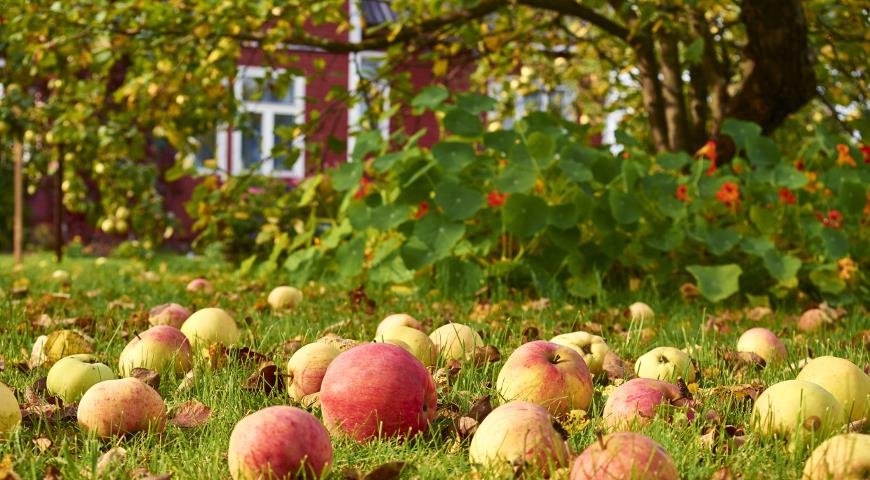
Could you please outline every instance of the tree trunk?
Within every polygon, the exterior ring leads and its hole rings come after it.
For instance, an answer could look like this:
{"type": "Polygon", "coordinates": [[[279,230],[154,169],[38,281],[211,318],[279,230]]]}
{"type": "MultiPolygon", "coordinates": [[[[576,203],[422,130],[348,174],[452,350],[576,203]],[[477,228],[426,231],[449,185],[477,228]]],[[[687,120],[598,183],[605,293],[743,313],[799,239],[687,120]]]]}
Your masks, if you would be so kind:
{"type": "Polygon", "coordinates": [[[63,193],[62,188],[64,173],[64,151],[62,147],[58,147],[57,151],[58,159],[58,166],[55,181],[55,199],[54,220],[55,246],[55,256],[58,263],[62,262],[63,250],[63,234],[62,230],[63,214],[63,193]]]}
{"type": "Polygon", "coordinates": [[[688,121],[683,89],[682,71],[679,59],[678,42],[675,36],[669,33],[663,33],[659,38],[659,46],[661,59],[662,85],[662,97],[664,104],[664,113],[668,128],[668,146],[670,151],[682,151],[688,149],[688,121]]]}
{"type": "Polygon", "coordinates": [[[640,73],[642,98],[645,110],[648,116],[655,149],[660,152],[668,150],[669,142],[669,135],[664,106],[662,102],[662,88],[659,76],[659,70],[652,40],[648,37],[635,37],[631,43],[635,51],[637,59],[637,66],[640,73]]]}
{"type": "Polygon", "coordinates": [[[14,177],[13,175],[14,190],[13,235],[13,250],[14,264],[19,266],[22,262],[23,241],[23,147],[21,143],[17,141],[13,144],[14,177]]]}

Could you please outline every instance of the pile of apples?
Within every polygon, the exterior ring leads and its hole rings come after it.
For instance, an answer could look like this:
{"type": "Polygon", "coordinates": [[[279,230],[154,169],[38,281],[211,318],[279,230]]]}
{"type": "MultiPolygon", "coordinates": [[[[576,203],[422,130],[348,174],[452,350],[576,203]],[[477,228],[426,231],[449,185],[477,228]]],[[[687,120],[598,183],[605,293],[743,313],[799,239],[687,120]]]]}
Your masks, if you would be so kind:
{"type": "MultiPolygon", "coordinates": [[[[323,476],[333,463],[332,438],[348,438],[363,443],[379,438],[406,438],[426,432],[437,416],[438,392],[431,368],[449,362],[470,362],[485,340],[472,327],[459,323],[448,323],[426,335],[420,322],[408,314],[393,314],[380,321],[373,342],[319,340],[300,347],[287,363],[287,392],[291,399],[304,405],[319,405],[323,421],[305,410],[291,406],[271,406],[239,419],[229,438],[228,463],[233,479],[284,478],[296,475],[323,476]]],[[[607,431],[573,459],[568,444],[554,425],[554,418],[589,409],[593,397],[593,377],[603,375],[609,356],[613,355],[604,338],[580,330],[522,344],[512,352],[499,371],[495,386],[501,404],[482,419],[472,436],[468,451],[470,461],[494,472],[525,465],[545,476],[569,465],[571,480],[606,478],[680,478],[674,460],[661,445],[634,430],[676,410],[690,422],[696,416],[684,382],[694,382],[697,371],[688,353],[675,347],[657,347],[638,358],[633,367],[636,377],[615,387],[604,402],[601,425],[607,431]]],[[[241,333],[232,316],[218,308],[205,308],[191,313],[179,304],[166,304],[151,310],[149,329],[135,336],[120,354],[117,379],[112,369],[88,353],[48,350],[53,365],[48,373],[47,390],[67,402],[79,402],[77,417],[82,430],[100,437],[112,438],[139,431],[160,432],[167,420],[165,403],[157,391],[131,374],[140,367],[179,377],[190,370],[197,355],[208,356],[212,344],[236,345],[241,333]]],[[[808,362],[794,379],[775,384],[760,394],[752,410],[752,428],[761,438],[776,437],[795,440],[807,435],[829,435],[870,413],[870,377],[848,360],[821,356],[808,362]]],[[[806,479],[861,478],[870,471],[870,435],[843,434],[830,437],[811,454],[804,471],[806,479]]],[[[753,328],[738,339],[737,351],[755,354],[769,365],[783,364],[787,356],[783,342],[767,329],[753,328]]],[[[0,383],[0,434],[13,430],[22,419],[13,392],[0,383]]],[[[267,301],[274,310],[293,309],[304,300],[301,290],[282,286],[271,291],[267,301]]],[[[637,303],[629,308],[633,320],[647,321],[654,315],[648,305],[637,303]]],[[[209,290],[201,281],[193,290],[209,290]]]]}

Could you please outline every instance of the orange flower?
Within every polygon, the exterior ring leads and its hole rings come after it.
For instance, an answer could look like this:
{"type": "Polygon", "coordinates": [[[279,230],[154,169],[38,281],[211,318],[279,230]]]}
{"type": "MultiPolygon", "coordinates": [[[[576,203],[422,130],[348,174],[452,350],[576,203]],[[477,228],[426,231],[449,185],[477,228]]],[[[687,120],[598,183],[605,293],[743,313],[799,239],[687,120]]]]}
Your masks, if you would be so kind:
{"type": "Polygon", "coordinates": [[[844,166],[857,167],[856,161],[852,158],[850,150],[848,145],[843,144],[839,144],[835,147],[837,148],[838,156],[836,164],[839,166],[844,166]]]}
{"type": "Polygon", "coordinates": [[[683,202],[689,202],[690,198],[687,192],[687,185],[683,184],[678,186],[675,193],[675,198],[683,202]]]}
{"type": "Polygon", "coordinates": [[[354,195],[354,198],[359,200],[366,197],[369,193],[371,191],[373,182],[367,177],[363,176],[360,181],[360,185],[354,195]]]}
{"type": "Polygon", "coordinates": [[[708,159],[712,162],[706,173],[708,176],[712,176],[717,170],[717,145],[715,141],[711,139],[706,142],[704,146],[699,149],[695,154],[696,157],[703,157],[708,159]]]}
{"type": "Polygon", "coordinates": [[[504,204],[508,196],[508,193],[502,193],[494,190],[487,195],[487,202],[489,206],[495,208],[499,207],[504,204]]]}
{"type": "Polygon", "coordinates": [[[796,204],[796,197],[792,191],[785,187],[781,187],[779,191],[779,202],[787,204],[796,204]]]}
{"type": "Polygon", "coordinates": [[[428,213],[429,209],[429,205],[427,201],[422,201],[418,206],[417,210],[414,212],[413,217],[415,219],[419,219],[421,218],[428,213]]]}
{"type": "Polygon", "coordinates": [[[823,226],[828,228],[839,229],[843,227],[843,223],[844,221],[842,213],[838,210],[829,210],[824,217],[820,212],[816,212],[817,219],[821,222],[823,226]]]}
{"type": "Polygon", "coordinates": [[[838,271],[838,275],[843,281],[848,281],[855,277],[858,270],[858,266],[851,258],[847,256],[837,261],[838,271]]]}
{"type": "Polygon", "coordinates": [[[735,183],[730,181],[726,181],[721,186],[719,190],[716,194],[716,198],[728,208],[733,209],[739,208],[740,198],[739,186],[735,183]]]}

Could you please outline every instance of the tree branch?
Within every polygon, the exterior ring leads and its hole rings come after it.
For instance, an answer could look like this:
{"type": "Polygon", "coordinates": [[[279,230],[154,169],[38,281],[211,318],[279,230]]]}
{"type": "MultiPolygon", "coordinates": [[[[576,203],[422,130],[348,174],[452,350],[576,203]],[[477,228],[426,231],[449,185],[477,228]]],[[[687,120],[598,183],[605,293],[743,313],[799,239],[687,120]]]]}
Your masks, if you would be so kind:
{"type": "Polygon", "coordinates": [[[631,34],[628,28],[601,14],[592,9],[581,4],[573,0],[518,0],[519,4],[543,9],[558,13],[575,17],[585,20],[604,31],[622,40],[627,42],[631,34]]]}

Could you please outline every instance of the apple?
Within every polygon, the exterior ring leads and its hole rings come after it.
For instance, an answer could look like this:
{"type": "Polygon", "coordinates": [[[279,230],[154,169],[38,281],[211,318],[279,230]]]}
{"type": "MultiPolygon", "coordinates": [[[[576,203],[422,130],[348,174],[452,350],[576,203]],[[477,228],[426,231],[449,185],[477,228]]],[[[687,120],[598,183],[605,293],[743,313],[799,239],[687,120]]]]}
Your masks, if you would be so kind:
{"type": "Polygon", "coordinates": [[[153,326],[156,325],[168,325],[176,328],[180,328],[188,317],[191,315],[190,311],[184,307],[176,303],[168,303],[153,307],[149,312],[149,324],[153,326]]]}
{"type": "Polygon", "coordinates": [[[673,347],[657,347],[638,358],[635,363],[635,372],[638,377],[668,381],[676,381],[680,376],[688,383],[695,381],[695,372],[689,355],[681,350],[673,347]]]}
{"type": "Polygon", "coordinates": [[[87,390],[97,383],[107,380],[112,380],[117,378],[111,368],[100,362],[95,356],[88,354],[77,354],[62,358],[51,367],[47,375],[46,386],[48,392],[62,399],[64,403],[69,404],[78,401],[87,390]]]}
{"type": "Polygon", "coordinates": [[[610,350],[604,339],[602,337],[582,331],[578,331],[555,336],[549,341],[572,348],[581,355],[591,374],[596,375],[603,373],[603,367],[604,359],[610,350]]]}
{"type": "Polygon", "coordinates": [[[381,436],[388,437],[403,437],[426,431],[436,415],[437,395],[433,378],[422,363],[401,347],[385,343],[371,343],[357,346],[342,353],[334,359],[327,369],[321,385],[320,401],[324,423],[333,434],[345,434],[361,442],[381,436]]]}
{"type": "Polygon", "coordinates": [[[63,270],[54,270],[51,276],[53,280],[57,281],[64,284],[69,283],[71,276],[67,271],[63,270]]]}
{"type": "Polygon", "coordinates": [[[552,415],[560,415],[576,409],[584,410],[588,408],[593,394],[592,378],[582,357],[573,348],[542,340],[524,343],[510,355],[498,375],[496,384],[499,395],[507,401],[522,400],[538,404],[546,408],[552,415]]]}
{"type": "Polygon", "coordinates": [[[244,417],[236,423],[230,436],[228,451],[228,459],[230,474],[234,480],[244,479],[254,480],[264,478],[320,478],[329,467],[333,458],[333,449],[328,432],[314,415],[298,408],[287,406],[272,406],[257,411],[244,417]]]}
{"type": "Polygon", "coordinates": [[[288,286],[277,286],[269,294],[267,300],[273,310],[283,310],[296,308],[303,300],[303,292],[297,288],[288,286]]]}
{"type": "Polygon", "coordinates": [[[492,410],[478,426],[473,436],[469,449],[469,458],[471,463],[482,465],[486,468],[498,471],[510,468],[517,464],[527,463],[537,468],[543,476],[556,469],[567,465],[569,454],[566,443],[553,425],[553,420],[548,411],[539,405],[523,401],[511,401],[492,410]]]}
{"type": "MultiPolygon", "coordinates": [[[[605,403],[602,416],[605,425],[609,430],[624,429],[637,425],[649,424],[655,416],[659,407],[664,405],[685,406],[688,402],[681,393],[679,387],[673,384],[659,380],[644,378],[635,378],[619,386],[610,394],[605,403]]],[[[692,418],[691,409],[686,415],[692,418]]]]}
{"type": "Polygon", "coordinates": [[[797,324],[798,329],[804,332],[813,332],[832,322],[831,318],[826,311],[818,308],[810,309],[804,312],[800,317],[797,324]]]}
{"type": "Polygon", "coordinates": [[[404,326],[413,328],[422,331],[423,329],[419,321],[410,315],[405,313],[390,314],[382,320],[377,327],[376,332],[376,337],[382,334],[386,330],[395,326],[404,326]]]}
{"type": "Polygon", "coordinates": [[[0,381],[0,438],[14,431],[20,423],[22,419],[21,413],[18,402],[11,389],[0,381]]]}
{"type": "Polygon", "coordinates": [[[195,352],[200,352],[207,354],[208,348],[214,343],[221,343],[227,346],[234,344],[239,338],[240,332],[233,318],[226,312],[219,308],[205,308],[195,312],[185,321],[180,330],[189,340],[195,352]]]}
{"type": "Polygon", "coordinates": [[[763,436],[791,437],[803,431],[810,433],[820,428],[823,434],[841,426],[846,422],[843,407],[832,394],[817,384],[799,380],[788,380],[771,385],[757,398],[752,411],[752,426],[763,436]]]}
{"type": "Polygon", "coordinates": [[[82,353],[86,354],[93,353],[94,349],[94,339],[77,331],[64,329],[51,332],[45,341],[42,353],[49,365],[67,356],[82,353]]]}
{"type": "Polygon", "coordinates": [[[177,328],[167,325],[157,325],[135,336],[126,346],[120,354],[119,363],[119,370],[122,376],[130,376],[133,368],[144,368],[162,373],[166,372],[177,375],[182,376],[192,368],[192,350],[188,338],[177,328]]]}
{"type": "Polygon", "coordinates": [[[123,379],[108,380],[98,383],[86,391],[79,403],[77,414],[78,422],[82,429],[99,437],[108,438],[141,431],[163,432],[166,421],[166,408],[163,400],[158,392],[138,378],[121,378],[123,379]]]}
{"type": "Polygon", "coordinates": [[[815,383],[830,392],[844,408],[849,420],[856,421],[870,414],[870,377],[855,364],[846,359],[830,356],[821,356],[813,359],[806,364],[798,374],[795,379],[815,383]]]}
{"type": "Polygon", "coordinates": [[[287,367],[289,377],[287,381],[288,394],[293,400],[300,401],[305,396],[320,391],[322,379],[329,365],[341,352],[330,344],[322,342],[313,342],[302,347],[293,354],[288,362],[287,367]]]}
{"type": "Polygon", "coordinates": [[[803,480],[864,480],[870,477],[870,435],[857,433],[847,433],[834,436],[821,443],[812,453],[805,465],[803,471],[803,480]]]}
{"type": "Polygon", "coordinates": [[[474,352],[475,348],[484,346],[483,340],[478,333],[471,328],[463,324],[457,323],[448,323],[434,330],[429,336],[438,350],[440,358],[445,361],[450,360],[462,360],[471,356],[474,352]]]}
{"type": "Polygon", "coordinates": [[[637,321],[642,322],[653,319],[655,314],[651,307],[647,304],[642,302],[635,302],[628,307],[628,312],[629,316],[632,321],[637,321]]]}
{"type": "Polygon", "coordinates": [[[419,330],[408,326],[396,325],[384,330],[377,334],[375,341],[380,342],[390,343],[401,346],[411,353],[426,366],[431,366],[435,364],[438,356],[438,351],[431,339],[426,334],[419,330]]]}
{"type": "Polygon", "coordinates": [[[640,479],[679,480],[679,474],[673,459],[661,445],[648,437],[638,433],[626,432],[614,432],[594,442],[575,459],[570,474],[570,480],[625,479],[640,479]]]}
{"type": "Polygon", "coordinates": [[[203,278],[196,278],[187,283],[186,290],[189,292],[195,292],[212,293],[214,290],[212,284],[207,280],[203,278]]]}
{"type": "Polygon", "coordinates": [[[766,364],[776,364],[786,359],[787,353],[784,343],[771,331],[765,328],[757,327],[745,331],[739,338],[737,342],[737,351],[753,353],[764,359],[766,364]]]}

